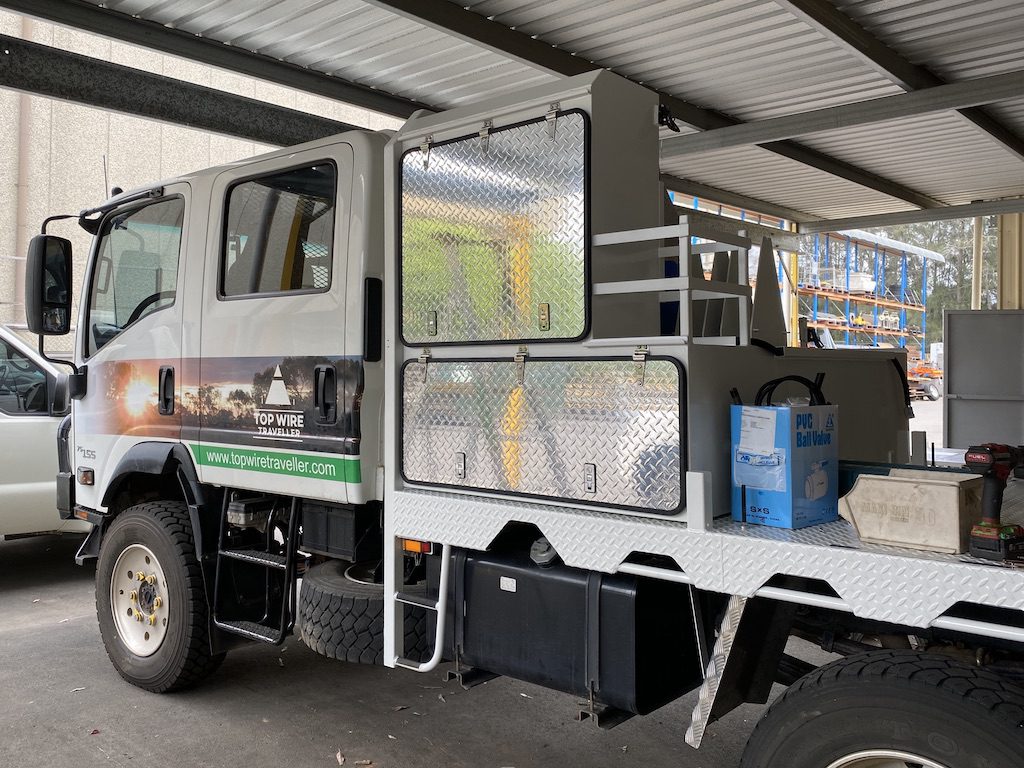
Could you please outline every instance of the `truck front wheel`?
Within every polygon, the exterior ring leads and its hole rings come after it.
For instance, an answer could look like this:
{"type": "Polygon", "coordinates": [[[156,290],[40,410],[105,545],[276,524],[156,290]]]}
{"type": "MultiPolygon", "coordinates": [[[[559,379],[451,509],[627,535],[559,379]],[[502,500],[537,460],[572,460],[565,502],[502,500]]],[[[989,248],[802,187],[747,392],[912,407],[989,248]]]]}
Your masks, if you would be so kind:
{"type": "Polygon", "coordinates": [[[210,654],[208,608],[200,565],[197,558],[187,507],[180,502],[158,501],[133,506],[116,517],[103,539],[96,572],[96,602],[99,627],[108,657],[123,678],[134,685],[156,693],[191,687],[213,672],[223,659],[223,654],[210,654]]]}
{"type": "Polygon", "coordinates": [[[748,741],[740,768],[980,768],[1020,766],[1024,747],[1024,691],[987,672],[940,655],[901,651],[878,651],[848,657],[819,668],[794,683],[765,713],[748,741]]]}

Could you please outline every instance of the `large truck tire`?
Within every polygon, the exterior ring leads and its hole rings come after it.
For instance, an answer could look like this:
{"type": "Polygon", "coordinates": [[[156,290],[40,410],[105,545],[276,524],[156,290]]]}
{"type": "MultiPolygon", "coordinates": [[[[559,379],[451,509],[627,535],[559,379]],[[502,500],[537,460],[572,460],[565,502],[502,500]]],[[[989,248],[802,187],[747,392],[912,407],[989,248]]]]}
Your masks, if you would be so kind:
{"type": "MultiPolygon", "coordinates": [[[[297,625],[301,641],[320,655],[344,661],[379,665],[384,663],[384,609],[383,586],[353,581],[346,576],[347,563],[334,560],[310,568],[303,577],[300,593],[297,625]]],[[[418,661],[428,659],[432,652],[427,610],[406,605],[404,626],[406,658],[418,661]]],[[[425,595],[423,586],[408,586],[402,589],[410,594],[425,595]]]]}
{"type": "Polygon", "coordinates": [[[131,507],[114,519],[104,537],[98,559],[96,575],[96,607],[101,636],[108,656],[120,675],[134,686],[159,693],[183,689],[197,684],[216,670],[225,655],[210,653],[209,611],[201,568],[196,555],[187,506],[177,501],[154,501],[131,507]]]}
{"type": "Polygon", "coordinates": [[[879,651],[850,656],[817,669],[796,682],[772,704],[757,725],[746,746],[740,768],[904,768],[961,768],[1018,767],[1024,765],[1024,691],[993,674],[941,655],[902,651],[879,651]]]}

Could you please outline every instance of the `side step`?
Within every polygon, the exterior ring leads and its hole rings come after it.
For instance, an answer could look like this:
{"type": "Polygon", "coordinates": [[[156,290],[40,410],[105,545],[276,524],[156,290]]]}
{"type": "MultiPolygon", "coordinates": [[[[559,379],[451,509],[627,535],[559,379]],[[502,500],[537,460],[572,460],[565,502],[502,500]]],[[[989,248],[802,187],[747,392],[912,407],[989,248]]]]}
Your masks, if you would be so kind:
{"type": "Polygon", "coordinates": [[[232,621],[218,620],[216,624],[218,628],[253,640],[273,644],[279,644],[284,638],[277,628],[250,621],[232,621]]]}
{"type": "Polygon", "coordinates": [[[287,563],[287,557],[258,550],[241,549],[243,550],[224,550],[219,552],[219,556],[223,557],[279,570],[285,570],[287,563]]]}
{"type": "MultiPolygon", "coordinates": [[[[404,594],[397,592],[389,593],[385,590],[385,611],[390,611],[396,626],[401,627],[404,620],[403,605],[415,606],[437,613],[432,657],[424,662],[417,662],[403,656],[404,651],[400,641],[394,666],[419,672],[427,672],[436,668],[440,662],[443,654],[445,618],[447,609],[448,589],[451,560],[451,545],[443,543],[438,598],[436,602],[426,598],[404,594]]],[[[397,544],[392,540],[392,547],[397,544]]]]}
{"type": "Polygon", "coordinates": [[[292,498],[287,515],[287,525],[282,547],[274,539],[275,517],[282,509],[272,502],[266,524],[265,549],[243,548],[245,549],[225,548],[229,523],[230,492],[225,497],[222,514],[214,590],[213,623],[218,629],[256,641],[277,645],[282,643],[294,625],[296,600],[297,566],[300,502],[292,498]],[[233,583],[233,579],[223,578],[224,564],[229,561],[239,562],[265,572],[262,616],[258,621],[252,620],[252,612],[238,610],[237,601],[227,600],[223,591],[233,583]],[[225,604],[236,606],[236,616],[225,615],[225,604]],[[283,548],[283,554],[270,550],[283,548]],[[237,617],[239,611],[245,618],[237,617]]]}

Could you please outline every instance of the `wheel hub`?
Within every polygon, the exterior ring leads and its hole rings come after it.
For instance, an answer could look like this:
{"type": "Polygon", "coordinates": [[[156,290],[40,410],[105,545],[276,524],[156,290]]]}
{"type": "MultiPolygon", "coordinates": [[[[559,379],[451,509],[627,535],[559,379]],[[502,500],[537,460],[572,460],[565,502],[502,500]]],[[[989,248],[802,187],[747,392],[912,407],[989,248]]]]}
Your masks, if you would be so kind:
{"type": "Polygon", "coordinates": [[[125,548],[117,558],[110,581],[110,605],[115,627],[121,640],[133,654],[143,657],[150,656],[159,649],[166,635],[168,622],[166,583],[164,572],[153,552],[142,544],[132,544],[125,548]]]}
{"type": "Polygon", "coordinates": [[[877,750],[867,750],[848,755],[832,762],[825,768],[948,768],[943,765],[928,758],[897,750],[879,749],[877,750]]]}

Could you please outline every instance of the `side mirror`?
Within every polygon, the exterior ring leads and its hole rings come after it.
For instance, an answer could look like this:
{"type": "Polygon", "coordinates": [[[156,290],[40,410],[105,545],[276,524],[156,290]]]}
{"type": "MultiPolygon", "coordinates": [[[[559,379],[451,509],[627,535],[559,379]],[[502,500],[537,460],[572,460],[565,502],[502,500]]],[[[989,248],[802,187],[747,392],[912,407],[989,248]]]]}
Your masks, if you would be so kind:
{"type": "Polygon", "coordinates": [[[72,277],[72,244],[68,239],[42,234],[31,238],[27,255],[25,304],[27,324],[30,331],[40,335],[64,335],[70,332],[72,299],[71,281],[72,277]]]}

